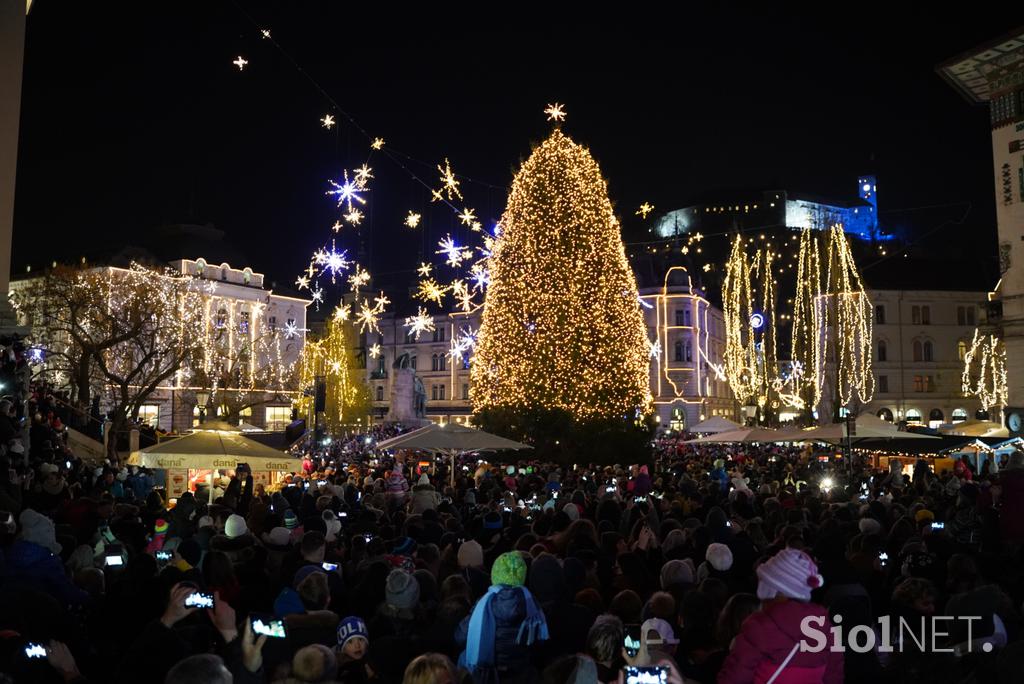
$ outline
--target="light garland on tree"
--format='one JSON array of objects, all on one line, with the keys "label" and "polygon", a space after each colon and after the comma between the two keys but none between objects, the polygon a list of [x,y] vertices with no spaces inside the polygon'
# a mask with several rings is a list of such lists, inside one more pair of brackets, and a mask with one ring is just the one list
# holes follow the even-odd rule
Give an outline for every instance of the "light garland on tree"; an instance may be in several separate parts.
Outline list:
[{"label": "light garland on tree", "polygon": [[1000,411],[1008,404],[1008,393],[1005,349],[1002,341],[992,335],[983,336],[976,328],[971,344],[964,356],[964,367],[962,373],[962,390],[966,396],[976,396],[985,411],[995,408]]},{"label": "light garland on tree", "polygon": [[805,228],[801,231],[797,267],[796,288],[792,313],[791,342],[791,354],[792,364],[799,371],[790,375],[789,390],[799,401],[789,401],[793,408],[817,407],[821,400],[822,359],[821,280],[821,262],[819,244],[815,231],[810,228]]},{"label": "light garland on tree", "polygon": [[319,379],[325,385],[325,404],[323,413],[325,426],[330,434],[338,434],[347,426],[360,422],[368,415],[370,403],[368,388],[359,378],[358,365],[355,361],[355,342],[353,332],[343,321],[328,321],[325,333],[320,340],[306,340],[299,363],[300,386],[306,390],[294,403],[299,412],[307,417],[308,424],[313,424],[313,412],[315,408],[315,388]]},{"label": "light garland on tree", "polygon": [[[577,418],[632,418],[640,411],[646,411],[650,403],[647,330],[637,299],[637,288],[600,169],[588,150],[556,130],[532,154],[516,174],[486,270],[478,270],[480,282],[489,281],[477,344],[471,367],[471,400],[475,411],[495,408],[564,410]],[[564,117],[564,110],[553,104],[548,115],[557,121]]]},{"label": "light garland on tree", "polygon": [[874,377],[872,370],[873,307],[863,286],[849,243],[841,226],[834,225],[829,229],[823,285],[825,302],[825,315],[822,321],[824,333],[832,335],[831,348],[835,350],[835,387],[840,407],[853,408],[852,403],[867,404],[873,399]]}]

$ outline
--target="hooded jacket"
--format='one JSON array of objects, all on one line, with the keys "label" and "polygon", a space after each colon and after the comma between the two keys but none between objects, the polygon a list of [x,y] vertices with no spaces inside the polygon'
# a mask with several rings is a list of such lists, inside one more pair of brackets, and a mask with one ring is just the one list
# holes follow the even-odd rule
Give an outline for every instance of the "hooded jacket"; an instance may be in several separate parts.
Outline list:
[{"label": "hooded jacket", "polygon": [[10,548],[4,560],[1,584],[8,590],[18,586],[38,590],[54,597],[64,605],[79,605],[87,602],[88,594],[74,586],[67,576],[60,558],[43,546],[23,540],[17,540]]},{"label": "hooded jacket", "polygon": [[791,600],[769,602],[745,620],[730,652],[726,658],[718,675],[718,684],[764,684],[773,676],[796,645],[805,639],[812,646],[814,639],[801,633],[801,622],[807,616],[819,616],[826,622],[813,624],[813,628],[827,635],[827,646],[820,652],[796,652],[779,674],[774,684],[841,684],[844,678],[843,653],[830,651],[835,642],[830,629],[827,609],[817,604]]},{"label": "hooded jacket", "polygon": [[427,510],[436,509],[441,500],[441,496],[431,484],[418,484],[413,487],[411,500],[412,502],[412,514],[420,514]]},{"label": "hooded jacket", "polygon": [[[495,629],[494,664],[501,682],[518,681],[517,677],[525,677],[524,681],[535,681],[529,677],[531,672],[530,647],[516,642],[520,627],[527,615],[525,599],[520,587],[505,586],[493,597],[491,606],[495,620]],[[465,617],[455,632],[455,642],[463,648],[467,642],[469,625],[471,617]]]}]

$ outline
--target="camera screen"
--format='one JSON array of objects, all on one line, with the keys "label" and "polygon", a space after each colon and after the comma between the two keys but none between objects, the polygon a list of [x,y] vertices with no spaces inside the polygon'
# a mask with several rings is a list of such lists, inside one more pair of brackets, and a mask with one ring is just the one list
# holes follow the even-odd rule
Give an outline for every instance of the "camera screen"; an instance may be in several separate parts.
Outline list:
[{"label": "camera screen", "polygon": [[626,684],[662,684],[668,681],[668,669],[664,667],[654,666],[650,667],[624,667],[625,679]]},{"label": "camera screen", "polygon": [[31,658],[46,658],[46,649],[42,645],[34,643],[29,643],[24,650],[26,657]]},{"label": "camera screen", "polygon": [[214,604],[214,600],[212,594],[200,592],[194,592],[186,597],[184,604],[185,608],[213,608]]},{"label": "camera screen", "polygon": [[635,657],[641,647],[640,636],[641,625],[637,624],[625,625],[624,649],[631,657]]},{"label": "camera screen", "polygon": [[109,555],[105,557],[105,564],[108,566],[123,566],[123,560],[122,556],[118,554],[119,555]]},{"label": "camera screen", "polygon": [[331,572],[337,570],[338,565],[334,563],[324,562],[323,561],[322,566],[325,571]]},{"label": "camera screen", "polygon": [[157,551],[156,554],[156,559],[162,561],[167,561],[171,559],[172,555],[170,552],[164,551]]},{"label": "camera screen", "polygon": [[275,620],[254,616],[251,621],[252,629],[253,633],[259,635],[265,635],[272,638],[287,638],[285,626],[282,620]]}]

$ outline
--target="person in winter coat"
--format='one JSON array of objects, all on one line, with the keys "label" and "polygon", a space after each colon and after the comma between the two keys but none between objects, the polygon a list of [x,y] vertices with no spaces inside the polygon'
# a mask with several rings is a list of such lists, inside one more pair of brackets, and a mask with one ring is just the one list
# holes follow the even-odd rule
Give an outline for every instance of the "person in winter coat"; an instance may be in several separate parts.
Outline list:
[{"label": "person in winter coat", "polygon": [[529,587],[535,599],[543,609],[549,632],[550,638],[537,646],[539,664],[545,665],[568,653],[583,652],[586,647],[587,633],[596,616],[587,608],[572,601],[573,596],[566,587],[562,565],[555,556],[543,552],[531,563],[528,580]]},{"label": "person in winter coat", "polygon": [[[757,596],[762,602],[762,608],[745,620],[718,675],[718,684],[763,684],[774,678],[774,684],[810,683],[839,684],[843,681],[843,653],[830,651],[835,642],[830,627],[828,609],[810,602],[812,590],[824,583],[812,558],[804,552],[793,548],[785,548],[756,568],[758,581]],[[812,637],[803,633],[802,625],[808,617],[812,626],[825,637],[827,643],[817,652],[800,650],[801,642],[806,641],[808,646],[818,646]]]},{"label": "person in winter coat", "polygon": [[514,684],[538,681],[540,677],[530,663],[530,645],[548,638],[548,629],[544,614],[525,585],[527,571],[525,562],[519,552],[506,552],[495,560],[491,575],[492,585],[488,591],[477,603],[470,617],[463,620],[456,632],[456,643],[465,643],[465,649],[459,657],[459,666],[469,671],[477,684],[497,678],[504,684]]},{"label": "person in winter coat", "polygon": [[1024,541],[1024,452],[1018,450],[1011,455],[1008,466],[1000,473],[999,480],[1002,490],[999,520],[1002,537],[1004,542],[1019,547]]},{"label": "person in winter coat", "polygon": [[87,601],[88,594],[74,586],[67,576],[59,554],[63,547],[56,541],[54,524],[50,519],[31,509],[25,509],[19,516],[20,533],[18,538],[7,551],[0,582],[6,591],[14,591],[20,588],[35,590],[51,595],[64,605],[81,605]]},{"label": "person in winter coat", "polygon": [[409,487],[408,482],[403,474],[401,464],[396,462],[393,469],[386,479],[386,490],[388,495],[389,503],[396,508],[401,506],[405,502]]},{"label": "person in winter coat", "polygon": [[427,510],[436,510],[441,501],[441,496],[430,483],[428,475],[423,473],[412,490],[411,504],[412,504],[411,514],[420,514]]},{"label": "person in winter coat", "polygon": [[236,514],[231,514],[225,524],[224,533],[214,536],[210,541],[210,550],[223,552],[230,558],[233,563],[238,564],[246,560],[247,555],[256,544],[256,539],[249,533],[245,519]]}]

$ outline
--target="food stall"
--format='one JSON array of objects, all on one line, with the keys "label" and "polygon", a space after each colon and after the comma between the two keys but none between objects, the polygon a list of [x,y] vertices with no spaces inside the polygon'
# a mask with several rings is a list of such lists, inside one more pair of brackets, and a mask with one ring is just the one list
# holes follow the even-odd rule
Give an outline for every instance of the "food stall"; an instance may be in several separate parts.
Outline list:
[{"label": "food stall", "polygon": [[224,475],[230,476],[241,463],[249,466],[255,485],[262,484],[268,489],[288,474],[302,472],[302,460],[243,436],[238,430],[220,429],[198,429],[190,434],[161,442],[156,445],[133,452],[128,461],[129,465],[165,470],[167,499],[176,499],[186,491],[194,491],[201,483],[207,485],[211,502],[217,477]]}]

